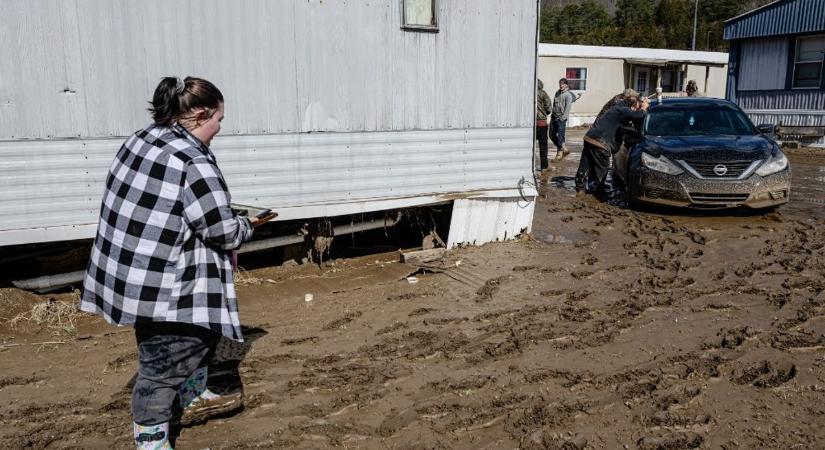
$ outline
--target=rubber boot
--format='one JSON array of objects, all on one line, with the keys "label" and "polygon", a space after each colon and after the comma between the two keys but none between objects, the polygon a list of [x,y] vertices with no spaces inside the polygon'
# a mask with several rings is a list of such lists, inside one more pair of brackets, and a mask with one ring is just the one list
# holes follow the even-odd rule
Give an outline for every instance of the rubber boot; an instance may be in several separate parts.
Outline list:
[{"label": "rubber boot", "polygon": [[146,426],[133,423],[133,435],[137,450],[174,450],[169,441],[169,422],[156,425]]},{"label": "rubber boot", "polygon": [[207,367],[200,367],[178,388],[182,411],[180,424],[184,426],[203,421],[211,417],[227,413],[243,407],[243,399],[242,392],[224,395],[219,395],[207,389],[208,371]]}]

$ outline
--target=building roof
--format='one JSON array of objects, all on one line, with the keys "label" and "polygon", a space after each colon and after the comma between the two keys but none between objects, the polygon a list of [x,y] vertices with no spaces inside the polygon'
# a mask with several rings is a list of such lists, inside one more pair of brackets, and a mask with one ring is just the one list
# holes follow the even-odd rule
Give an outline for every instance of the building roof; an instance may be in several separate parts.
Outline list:
[{"label": "building roof", "polygon": [[662,49],[601,46],[569,45],[557,44],[539,44],[538,56],[543,57],[595,58],[608,59],[620,59],[635,63],[661,65],[669,63],[691,63],[705,65],[726,65],[728,61],[728,53]]},{"label": "building roof", "polygon": [[725,24],[724,39],[729,40],[794,34],[825,31],[825,0],[779,0],[728,20]]}]

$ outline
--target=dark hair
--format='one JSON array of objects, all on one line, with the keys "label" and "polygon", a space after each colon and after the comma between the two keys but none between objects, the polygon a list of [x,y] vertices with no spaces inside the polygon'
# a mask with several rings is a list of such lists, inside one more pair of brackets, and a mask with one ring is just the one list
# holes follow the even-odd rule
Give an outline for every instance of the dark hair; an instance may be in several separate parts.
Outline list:
[{"label": "dark hair", "polygon": [[685,89],[685,91],[689,93],[694,92],[692,93],[698,92],[698,88],[697,84],[695,80],[689,80]]},{"label": "dark hair", "polygon": [[559,81],[559,83],[567,85],[569,84],[568,79],[564,78],[561,78]]},{"label": "dark hair", "polygon": [[[176,77],[163,77],[156,88],[148,109],[156,125],[168,127],[182,119],[193,118],[191,114],[193,110],[200,108],[211,110],[217,109],[224,100],[222,93],[215,85],[204,79],[193,77],[187,77],[183,80]],[[210,111],[209,116],[215,111]]]}]

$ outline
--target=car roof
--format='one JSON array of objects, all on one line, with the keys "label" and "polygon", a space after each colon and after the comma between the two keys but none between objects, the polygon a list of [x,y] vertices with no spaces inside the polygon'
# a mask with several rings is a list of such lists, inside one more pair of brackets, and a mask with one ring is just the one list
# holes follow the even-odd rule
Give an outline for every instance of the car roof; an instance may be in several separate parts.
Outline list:
[{"label": "car roof", "polygon": [[688,106],[692,107],[703,106],[736,106],[731,102],[724,99],[705,97],[679,97],[677,98],[668,98],[662,99],[661,103],[656,99],[651,99],[651,108],[654,108],[660,105],[665,106]]}]

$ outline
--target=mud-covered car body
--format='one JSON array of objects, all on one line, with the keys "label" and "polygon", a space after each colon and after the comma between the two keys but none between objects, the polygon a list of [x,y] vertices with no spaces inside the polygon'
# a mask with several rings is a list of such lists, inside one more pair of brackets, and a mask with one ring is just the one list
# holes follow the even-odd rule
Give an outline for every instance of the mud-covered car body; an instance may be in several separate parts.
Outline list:
[{"label": "mud-covered car body", "polygon": [[772,126],[755,127],[743,112],[734,104],[725,100],[706,98],[679,98],[653,102],[643,123],[636,124],[635,132],[624,129],[623,136],[624,144],[614,156],[614,179],[625,185],[630,202],[706,209],[729,208],[744,206],[756,209],[773,207],[787,202],[790,194],[790,169],[787,159],[771,136]]}]

